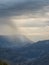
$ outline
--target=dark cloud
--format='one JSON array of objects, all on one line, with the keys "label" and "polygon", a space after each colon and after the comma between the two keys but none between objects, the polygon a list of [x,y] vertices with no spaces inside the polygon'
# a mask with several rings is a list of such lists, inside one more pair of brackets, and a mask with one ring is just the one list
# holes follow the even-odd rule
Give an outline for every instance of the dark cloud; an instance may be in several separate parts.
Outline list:
[{"label": "dark cloud", "polygon": [[16,16],[23,15],[29,12],[30,13],[36,12],[37,11],[41,9],[42,9],[42,7],[46,6],[44,5],[49,5],[49,1],[47,0],[25,0],[22,2],[21,3],[22,0],[19,2],[19,0],[17,4],[17,0],[16,1],[15,0],[12,2],[13,1],[9,1],[7,5],[7,3],[0,3],[0,15],[1,17],[6,16],[11,16],[18,15]]}]

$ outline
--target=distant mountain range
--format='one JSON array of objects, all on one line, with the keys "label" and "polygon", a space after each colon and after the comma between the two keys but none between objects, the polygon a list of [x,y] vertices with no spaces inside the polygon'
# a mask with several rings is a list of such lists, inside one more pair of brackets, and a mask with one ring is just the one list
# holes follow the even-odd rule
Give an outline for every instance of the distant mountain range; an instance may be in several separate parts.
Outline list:
[{"label": "distant mountain range", "polygon": [[[21,37],[12,38],[1,36],[0,37],[0,58],[1,60],[5,60],[9,61],[14,65],[49,65],[49,40],[45,40],[36,42],[36,44],[34,41],[34,43],[28,39],[23,36],[22,37],[20,36]],[[22,41],[22,39],[23,39],[23,40]],[[32,45],[32,43],[33,43],[33,44]]]}]

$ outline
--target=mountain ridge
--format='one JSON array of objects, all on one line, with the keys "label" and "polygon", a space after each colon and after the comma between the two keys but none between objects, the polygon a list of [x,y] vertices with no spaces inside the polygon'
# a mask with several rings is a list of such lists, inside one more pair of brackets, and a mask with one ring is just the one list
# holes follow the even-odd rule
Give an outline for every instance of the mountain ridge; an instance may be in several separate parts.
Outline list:
[{"label": "mountain ridge", "polygon": [[[38,61],[42,61],[43,58],[43,62],[46,62],[44,61],[45,58],[44,57],[47,57],[47,54],[49,53],[49,40],[42,40],[42,41],[35,42],[32,44],[32,42],[30,43],[30,41],[29,42],[27,42],[27,44],[25,46],[21,46],[21,47],[17,48],[17,46],[15,46],[11,48],[9,48],[5,46],[7,44],[7,46],[8,46],[8,44],[10,45],[10,44],[12,44],[13,42],[12,43],[11,42],[9,43],[9,40],[7,38],[2,38],[0,37],[0,42],[2,42],[2,43],[0,43],[0,61],[1,59],[4,59],[11,62],[13,65],[17,65],[18,64],[19,65],[20,64],[20,65],[22,64],[22,65],[29,65],[30,64],[30,65],[36,65],[36,63],[37,63],[37,65],[39,65],[39,62]],[[3,44],[5,44],[4,47],[2,47],[3,46]],[[5,43],[4,41],[6,41],[6,44]],[[2,43],[4,43],[2,44]],[[2,44],[2,46],[1,45]],[[35,63],[35,62],[37,62]],[[25,38],[26,39],[26,38]],[[19,40],[18,40],[19,41]],[[10,46],[11,47],[11,46]],[[49,63],[49,62],[48,63]],[[42,64],[42,63],[41,64]]]},{"label": "mountain ridge", "polygon": [[[15,47],[21,47],[26,45],[32,43],[32,41],[29,40],[28,38],[25,37],[25,36],[0,36],[0,45],[2,45],[3,47],[5,46],[5,47],[7,46],[7,47],[11,47],[12,46],[14,47],[15,46]],[[3,44],[3,45],[2,44]]]}]

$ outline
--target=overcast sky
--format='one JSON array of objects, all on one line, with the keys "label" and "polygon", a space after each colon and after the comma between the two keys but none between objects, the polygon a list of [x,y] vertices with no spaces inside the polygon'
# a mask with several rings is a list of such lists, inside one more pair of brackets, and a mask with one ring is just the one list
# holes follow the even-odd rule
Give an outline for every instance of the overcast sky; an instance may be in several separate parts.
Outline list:
[{"label": "overcast sky", "polygon": [[14,35],[19,34],[24,35],[28,38],[34,41],[42,40],[46,40],[49,39],[49,0],[0,0],[0,35]]}]

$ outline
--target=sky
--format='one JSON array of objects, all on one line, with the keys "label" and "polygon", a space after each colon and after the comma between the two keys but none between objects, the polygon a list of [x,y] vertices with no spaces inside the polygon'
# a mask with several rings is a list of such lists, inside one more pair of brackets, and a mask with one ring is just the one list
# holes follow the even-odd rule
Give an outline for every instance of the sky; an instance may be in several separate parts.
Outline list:
[{"label": "sky", "polygon": [[26,36],[28,38],[33,41],[46,40],[48,40],[49,38],[49,0],[0,0],[0,35],[8,35],[6,36],[13,35],[18,35],[16,34],[20,35],[18,34]]}]

